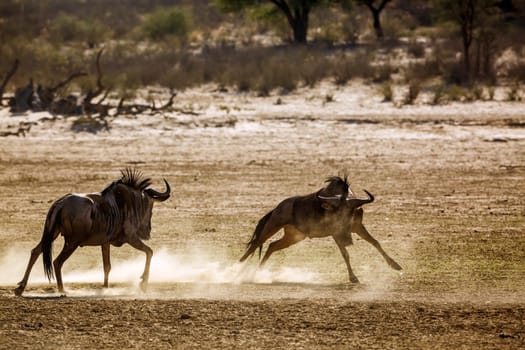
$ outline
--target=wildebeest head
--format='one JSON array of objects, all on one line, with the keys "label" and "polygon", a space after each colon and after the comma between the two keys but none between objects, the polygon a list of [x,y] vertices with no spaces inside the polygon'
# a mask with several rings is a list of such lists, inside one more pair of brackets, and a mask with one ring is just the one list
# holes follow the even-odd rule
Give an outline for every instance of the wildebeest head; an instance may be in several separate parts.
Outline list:
[{"label": "wildebeest head", "polygon": [[347,177],[346,175],[342,178],[338,176],[334,176],[326,179],[325,183],[327,184],[325,187],[318,191],[317,198],[321,201],[321,205],[324,209],[329,210],[334,210],[340,207],[341,204],[347,199],[350,189]]},{"label": "wildebeest head", "polygon": [[142,239],[149,239],[151,228],[151,221],[153,205],[157,201],[166,201],[170,196],[170,184],[164,179],[166,187],[165,192],[159,192],[151,188],[147,188],[151,185],[151,179],[143,177],[142,173],[133,169],[127,168],[121,171],[122,177],[108,186],[102,193],[114,198],[115,203],[124,218],[124,229],[129,233],[134,232]]}]

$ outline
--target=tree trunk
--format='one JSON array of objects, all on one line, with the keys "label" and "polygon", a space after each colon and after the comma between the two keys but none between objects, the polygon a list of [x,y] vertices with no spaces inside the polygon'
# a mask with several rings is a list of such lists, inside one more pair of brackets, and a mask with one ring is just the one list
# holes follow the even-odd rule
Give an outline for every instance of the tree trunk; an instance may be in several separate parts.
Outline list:
[{"label": "tree trunk", "polygon": [[391,0],[382,0],[378,7],[374,7],[374,0],[361,0],[362,3],[366,4],[370,11],[371,11],[373,18],[373,25],[376,35],[377,39],[381,39],[385,36],[384,35],[382,27],[380,20],[380,16],[382,11],[385,7]]},{"label": "tree trunk", "polygon": [[17,59],[16,59],[13,64],[13,65],[6,75],[4,79],[0,85],[0,106],[2,106],[3,96],[3,94],[8,83],[14,74],[15,74],[19,64],[19,60]]},{"label": "tree trunk", "polygon": [[471,68],[470,53],[470,49],[472,42],[474,31],[474,19],[476,15],[475,6],[475,0],[468,0],[464,3],[460,4],[462,7],[461,11],[459,15],[461,30],[463,45],[463,61],[465,73],[466,80],[470,85],[471,79]]},{"label": "tree trunk", "polygon": [[464,31],[463,38],[463,61],[464,69],[467,80],[468,81],[470,81],[470,73],[471,69],[470,58],[470,48],[471,42],[467,34]]},{"label": "tree trunk", "polygon": [[304,44],[307,42],[307,30],[308,32],[310,5],[306,1],[302,1],[302,3],[294,6],[292,10],[286,1],[280,0],[270,0],[279,10],[283,12],[292,30],[293,35],[293,39],[295,43]]},{"label": "tree trunk", "polygon": [[22,113],[32,109],[33,105],[34,97],[34,88],[32,78],[26,87],[16,89],[14,97],[10,98],[9,103],[11,113]]},{"label": "tree trunk", "polygon": [[385,36],[384,35],[380,20],[380,13],[377,9],[373,9],[372,11],[373,19],[373,25],[376,35],[377,39],[381,39]]},{"label": "tree trunk", "polygon": [[291,26],[292,26],[293,34],[293,39],[295,43],[304,44],[307,42],[307,38],[308,24],[306,19],[306,21],[303,19],[299,18],[295,18]]}]

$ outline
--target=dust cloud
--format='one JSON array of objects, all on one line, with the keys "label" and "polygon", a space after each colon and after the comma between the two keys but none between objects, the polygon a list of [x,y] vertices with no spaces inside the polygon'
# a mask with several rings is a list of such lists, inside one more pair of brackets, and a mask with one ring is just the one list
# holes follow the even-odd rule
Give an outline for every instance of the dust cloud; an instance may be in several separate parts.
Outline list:
[{"label": "dust cloud", "polygon": [[[147,293],[142,292],[139,285],[145,262],[145,255],[136,253],[132,258],[115,257],[112,261],[112,267],[109,277],[110,288],[103,288],[103,270],[101,258],[97,251],[88,257],[79,254],[79,259],[76,263],[73,258],[64,265],[63,272],[64,287],[68,296],[73,297],[159,298],[195,298],[244,300],[290,298],[336,298],[342,302],[350,300],[375,300],[388,298],[393,286],[399,278],[399,272],[393,270],[378,256],[377,252],[370,247],[353,251],[352,257],[356,260],[355,271],[361,282],[358,286],[347,282],[346,270],[341,260],[336,266],[326,265],[327,269],[313,270],[303,266],[299,267],[287,264],[272,264],[264,268],[258,268],[256,259],[250,259],[245,263],[241,264],[216,251],[210,252],[200,248],[185,249],[174,252],[168,248],[156,248],[151,262],[149,282]],[[10,290],[22,279],[30,254],[29,249],[12,247],[0,257],[0,287]],[[25,295],[31,297],[55,297],[60,295],[56,292],[56,284],[54,280],[49,283],[43,272],[41,256],[32,269]]]},{"label": "dust cloud", "polygon": [[[204,251],[198,254],[186,255],[178,255],[171,252],[167,248],[162,248],[154,253],[151,264],[149,282],[151,284],[241,284],[248,283],[261,284],[284,283],[301,283],[312,284],[319,280],[317,273],[308,271],[300,268],[284,267],[273,269],[258,269],[255,262],[246,264],[224,261],[213,260]],[[144,268],[145,258],[142,254],[133,258],[120,261],[112,261],[112,267],[109,277],[110,284],[117,285],[130,285],[130,288],[109,288],[113,290],[104,292],[104,295],[128,294],[131,289],[137,289]],[[0,269],[2,273],[0,279],[0,285],[9,286],[15,286],[22,278],[31,252],[24,250],[12,248],[0,260]],[[68,294],[76,295],[79,291],[74,292],[73,284],[102,284],[103,278],[103,268],[101,262],[91,269],[76,269],[66,263],[63,269],[63,278]],[[28,284],[28,286],[49,283],[43,272],[41,257],[39,257],[32,269]]]}]

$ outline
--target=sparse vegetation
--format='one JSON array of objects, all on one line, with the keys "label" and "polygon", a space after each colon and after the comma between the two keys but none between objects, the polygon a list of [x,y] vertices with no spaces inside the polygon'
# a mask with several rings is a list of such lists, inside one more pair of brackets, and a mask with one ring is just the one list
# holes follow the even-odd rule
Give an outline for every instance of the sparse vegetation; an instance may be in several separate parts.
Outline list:
[{"label": "sparse vegetation", "polygon": [[333,68],[334,82],[338,85],[344,85],[352,79],[359,78],[372,80],[377,70],[372,66],[373,56],[368,53],[358,53],[352,56],[344,55],[338,56],[333,63]]},{"label": "sparse vegetation", "polygon": [[495,88],[494,86],[490,86],[487,88],[488,94],[488,99],[491,101],[493,101],[495,96]]},{"label": "sparse vegetation", "polygon": [[54,21],[49,25],[49,33],[50,37],[54,43],[69,43],[76,42],[85,43],[90,49],[102,43],[111,38],[111,29],[97,19],[90,20],[78,18],[77,16],[71,15],[64,13],[60,13]]},{"label": "sparse vegetation", "polygon": [[443,84],[439,84],[434,90],[434,92],[431,103],[433,105],[438,105],[442,103],[443,101],[444,96],[444,92],[445,88]]},{"label": "sparse vegetation", "polygon": [[410,82],[408,86],[408,90],[404,100],[404,104],[410,105],[414,103],[416,100],[420,92],[421,88],[421,84],[418,80],[414,80]]},{"label": "sparse vegetation", "polygon": [[[477,88],[479,83],[495,86],[500,78],[506,86],[525,81],[525,65],[521,59],[502,64],[504,50],[511,47],[514,52],[524,52],[525,12],[521,5],[503,9],[489,3],[483,12],[469,14],[474,22],[466,44],[461,29],[464,23],[455,19],[472,0],[463,0],[450,5],[450,1],[438,0],[419,6],[402,1],[349,1],[342,9],[340,2],[307,2],[316,5],[309,8],[311,30],[305,38],[301,28],[292,29],[293,19],[286,18],[282,9],[269,2],[262,2],[239,12],[225,13],[208,1],[180,1],[175,8],[170,1],[163,0],[152,3],[144,0],[111,2],[96,0],[88,2],[79,1],[51,0],[42,3],[26,0],[5,0],[0,6],[0,78],[6,76],[13,62],[18,59],[20,67],[2,88],[2,96],[10,95],[30,81],[51,86],[73,72],[85,71],[88,75],[57,91],[58,96],[65,97],[71,93],[84,94],[96,87],[96,73],[92,63],[95,53],[103,46],[105,51],[102,67],[105,83],[117,97],[135,96],[134,90],[153,85],[179,90],[211,82],[242,92],[253,92],[261,96],[292,91],[300,86],[314,86],[323,80],[330,79],[339,86],[357,78],[369,83],[382,84],[379,89],[386,102],[392,98],[385,83],[395,80],[400,84],[416,81],[418,86],[444,82],[446,88],[435,92],[439,101],[494,99],[494,90]],[[382,22],[374,24],[374,35],[370,35],[370,14],[374,18],[373,7]],[[515,92],[510,88],[504,99],[511,101],[520,97],[519,87]],[[419,92],[414,84],[405,102],[415,101]],[[309,45],[289,45],[286,38],[289,33],[295,42],[311,41]],[[250,2],[220,1],[231,6]],[[501,66],[506,67],[502,74],[495,69]],[[5,98],[0,103],[6,107]],[[357,2],[367,6],[355,6]]]},{"label": "sparse vegetation", "polygon": [[444,93],[447,99],[451,101],[458,102],[464,101],[466,97],[467,93],[467,89],[459,85],[453,84],[449,85],[444,89]]},{"label": "sparse vegetation", "polygon": [[188,38],[190,29],[190,21],[187,15],[177,7],[173,7],[169,8],[160,8],[151,13],[146,15],[144,20],[141,26],[141,30],[147,38],[154,40],[161,40],[169,38],[175,38],[185,44]]},{"label": "sparse vegetation", "polygon": [[507,96],[506,94],[507,101],[514,102],[521,101],[520,91],[520,87],[517,83],[510,86],[507,91]]},{"label": "sparse vegetation", "polygon": [[425,45],[413,39],[409,42],[409,43],[407,47],[407,53],[411,55],[415,58],[423,58],[425,55]]},{"label": "sparse vegetation", "polygon": [[392,86],[390,82],[384,82],[381,86],[380,91],[383,97],[383,102],[392,102],[393,100],[393,93]]},{"label": "sparse vegetation", "polygon": [[472,87],[471,92],[473,100],[483,100],[483,88],[480,86],[476,85]]}]

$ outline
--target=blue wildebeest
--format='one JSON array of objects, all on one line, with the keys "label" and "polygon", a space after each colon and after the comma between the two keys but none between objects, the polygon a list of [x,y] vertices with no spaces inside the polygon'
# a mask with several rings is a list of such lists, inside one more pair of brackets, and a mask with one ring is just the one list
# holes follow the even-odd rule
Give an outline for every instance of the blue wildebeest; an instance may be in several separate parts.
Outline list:
[{"label": "blue wildebeest", "polygon": [[[166,189],[163,194],[150,188],[151,180],[143,177],[141,172],[127,168],[121,171],[121,178],[111,183],[99,193],[79,194],[68,194],[55,201],[52,205],[47,215],[41,240],[36,247],[32,249],[29,262],[22,280],[15,290],[15,295],[20,296],[26,287],[30,272],[38,256],[42,253],[44,268],[47,277],[51,280],[54,268],[59,292],[64,292],[61,270],[63,264],[79,246],[101,246],[102,250],[104,274],[104,287],[108,287],[108,277],[110,269],[110,245],[119,247],[126,243],[146,254],[146,263],[140,286],[145,291],[148,281],[150,264],[153,252],[151,248],[141,242],[150,238],[152,209],[155,201],[166,201],[170,196],[170,186],[164,178]],[[52,264],[52,243],[60,234],[64,237],[64,247]]]},{"label": "blue wildebeest", "polygon": [[352,271],[346,246],[352,244],[351,232],[355,232],[362,238],[370,243],[378,250],[393,269],[401,270],[401,266],[388,256],[377,241],[368,232],[362,223],[363,212],[362,205],[373,202],[374,198],[367,190],[368,199],[358,199],[353,195],[346,178],[331,177],[326,180],[327,185],[318,191],[304,196],[291,197],[282,201],[259,221],[249,242],[245,254],[241,257],[240,262],[244,261],[258,249],[260,254],[264,243],[280,230],[284,228],[284,237],[271,243],[261,261],[260,266],[264,264],[274,252],[288,247],[306,238],[315,238],[332,236],[336,243],[346,263],[350,281],[357,284],[359,281]]}]

